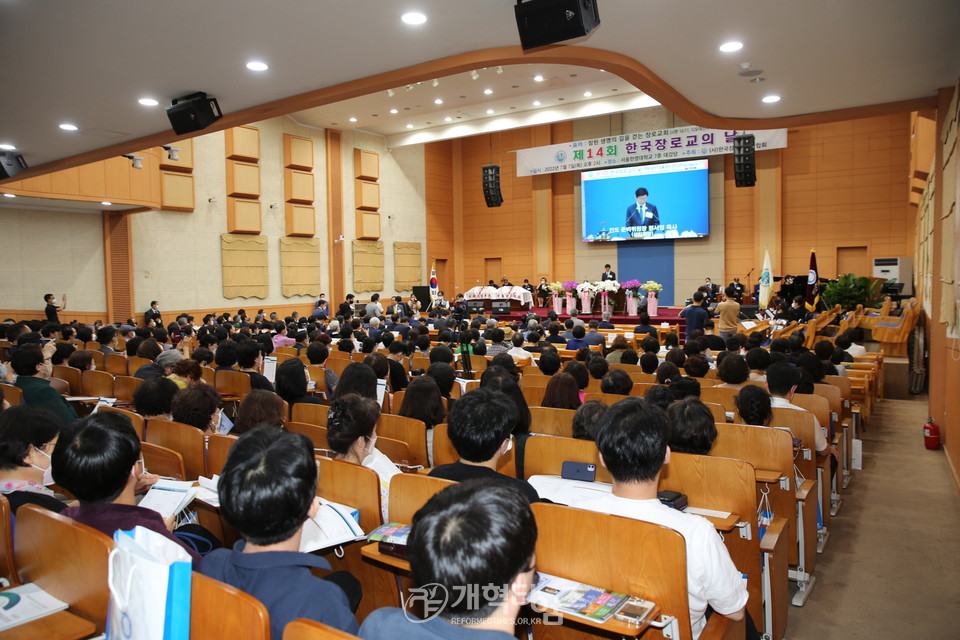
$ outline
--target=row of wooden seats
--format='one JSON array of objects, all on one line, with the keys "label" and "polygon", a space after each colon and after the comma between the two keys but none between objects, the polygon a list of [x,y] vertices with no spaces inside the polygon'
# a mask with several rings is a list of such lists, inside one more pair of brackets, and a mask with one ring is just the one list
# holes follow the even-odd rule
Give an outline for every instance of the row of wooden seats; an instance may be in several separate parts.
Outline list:
[{"label": "row of wooden seats", "polygon": [[[73,638],[86,637],[106,631],[109,597],[107,578],[112,539],[97,530],[35,505],[25,505],[17,511],[15,540],[11,533],[11,513],[6,498],[0,495],[0,577],[6,578],[13,587],[30,581],[70,606],[68,610],[50,615],[2,633],[0,637]],[[192,637],[208,640],[230,640],[240,637],[250,640],[270,640],[269,616],[261,602],[236,588],[194,572],[191,581],[191,608],[190,631]],[[343,640],[355,637],[316,622],[302,619],[287,624],[283,640]],[[65,549],[68,555],[50,553],[50,549]]]}]

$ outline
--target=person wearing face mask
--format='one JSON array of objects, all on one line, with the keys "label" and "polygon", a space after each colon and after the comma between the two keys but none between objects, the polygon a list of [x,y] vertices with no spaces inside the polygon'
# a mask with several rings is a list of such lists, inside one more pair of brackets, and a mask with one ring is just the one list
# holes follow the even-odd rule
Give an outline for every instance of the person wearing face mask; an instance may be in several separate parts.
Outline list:
[{"label": "person wearing face mask", "polygon": [[66,310],[67,302],[67,294],[62,294],[61,297],[62,304],[58,305],[56,298],[51,292],[44,295],[45,308],[44,311],[47,322],[56,324],[60,324],[58,313]]},{"label": "person wearing face mask", "polygon": [[111,537],[117,529],[127,530],[142,526],[173,540],[185,548],[197,565],[202,555],[223,546],[210,532],[194,523],[175,528],[175,517],[163,518],[158,512],[136,505],[135,496],[136,487],[145,473],[140,442],[128,417],[117,413],[97,412],[78,421],[72,435],[59,440],[52,454],[53,473],[58,483],[79,499],[79,506],[68,507],[62,511],[63,515],[94,528]]},{"label": "person wearing face mask", "polygon": [[380,482],[381,503],[384,520],[387,518],[390,479],[401,471],[385,454],[376,449],[376,424],[380,414],[380,407],[375,400],[353,393],[347,393],[332,401],[328,415],[327,432],[328,445],[335,454],[337,459],[365,466],[374,470],[377,474]]},{"label": "person wearing face mask", "polygon": [[532,503],[540,500],[538,493],[528,482],[497,472],[499,459],[512,449],[513,441],[511,437],[518,411],[516,406],[506,394],[490,387],[482,387],[464,395],[453,405],[448,420],[448,432],[450,439],[460,458],[457,462],[435,467],[428,475],[458,482],[476,478],[488,478],[517,489]]},{"label": "person wearing face mask", "polygon": [[47,487],[53,483],[50,457],[55,447],[62,425],[61,420],[53,413],[41,407],[19,405],[0,412],[0,492],[7,497],[14,515],[21,504],[37,504],[52,511],[60,512],[67,506],[52,490]]},{"label": "person wearing face mask", "polygon": [[74,409],[50,384],[48,380],[52,373],[52,364],[51,359],[56,347],[55,343],[49,342],[41,348],[32,345],[18,348],[11,356],[11,366],[18,377],[14,385],[22,390],[24,404],[46,408],[55,413],[65,426],[75,421],[78,417]]}]

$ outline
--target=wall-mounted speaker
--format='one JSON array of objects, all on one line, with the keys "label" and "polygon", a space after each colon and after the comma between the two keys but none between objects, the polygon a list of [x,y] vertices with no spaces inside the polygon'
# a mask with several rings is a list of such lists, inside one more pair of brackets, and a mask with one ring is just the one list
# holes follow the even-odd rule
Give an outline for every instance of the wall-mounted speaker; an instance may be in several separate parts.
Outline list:
[{"label": "wall-mounted speaker", "polygon": [[482,184],[487,207],[498,207],[502,205],[503,199],[500,188],[500,167],[497,165],[484,165],[482,168]]},{"label": "wall-mounted speaker", "polygon": [[216,98],[209,97],[203,92],[195,92],[173,99],[171,106],[166,107],[166,112],[174,132],[180,135],[202,130],[221,118],[222,114]]},{"label": "wall-mounted speaker", "polygon": [[13,176],[28,168],[28,166],[22,155],[14,152],[0,152],[0,179],[5,179]]},{"label": "wall-mounted speaker", "polygon": [[736,187],[752,187],[756,185],[755,145],[755,136],[752,134],[741,134],[734,137],[734,174]]},{"label": "wall-mounted speaker", "polygon": [[601,23],[596,0],[529,0],[515,4],[515,14],[522,47],[526,50],[556,43],[587,35]]}]

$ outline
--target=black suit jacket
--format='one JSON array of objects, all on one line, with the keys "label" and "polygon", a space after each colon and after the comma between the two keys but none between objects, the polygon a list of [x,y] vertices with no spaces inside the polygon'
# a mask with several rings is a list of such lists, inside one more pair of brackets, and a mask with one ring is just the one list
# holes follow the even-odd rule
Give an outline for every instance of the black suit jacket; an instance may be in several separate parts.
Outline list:
[{"label": "black suit jacket", "polygon": [[657,207],[651,203],[647,202],[645,206],[648,213],[652,214],[652,217],[647,218],[639,211],[636,202],[627,208],[625,227],[656,226],[660,224]]},{"label": "black suit jacket", "polygon": [[612,281],[616,281],[616,276],[615,272],[611,270],[612,271],[606,272],[602,272],[600,280],[605,281],[609,280]]}]

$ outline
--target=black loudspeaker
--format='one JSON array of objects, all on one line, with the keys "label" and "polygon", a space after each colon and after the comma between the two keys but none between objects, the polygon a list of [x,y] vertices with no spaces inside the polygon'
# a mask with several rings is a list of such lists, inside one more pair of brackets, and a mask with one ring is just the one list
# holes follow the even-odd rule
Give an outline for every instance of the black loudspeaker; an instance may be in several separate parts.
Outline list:
[{"label": "black loudspeaker", "polygon": [[413,294],[421,304],[421,312],[428,312],[431,304],[430,286],[414,286],[412,289]]},{"label": "black loudspeaker", "polygon": [[587,35],[601,23],[596,0],[530,0],[526,2],[518,2],[515,6],[515,14],[522,47],[526,50],[552,44]]},{"label": "black loudspeaker", "polygon": [[14,176],[29,167],[28,166],[22,155],[14,152],[0,152],[0,180]]},{"label": "black loudspeaker", "polygon": [[510,313],[510,302],[502,301],[494,301],[491,303],[492,307],[492,313],[495,315],[506,315]]},{"label": "black loudspeaker", "polygon": [[480,315],[484,314],[485,310],[485,306],[484,301],[480,300],[471,300],[467,302],[467,310],[470,315]]},{"label": "black loudspeaker", "polygon": [[756,318],[759,311],[758,305],[741,305],[740,314],[741,318],[749,319],[751,320]]},{"label": "black loudspeaker", "polygon": [[171,106],[166,107],[166,112],[174,132],[180,135],[202,130],[221,118],[222,113],[216,99],[209,97],[203,92],[195,92],[173,99]]},{"label": "black loudspeaker", "polygon": [[734,137],[734,174],[736,187],[752,187],[756,185],[755,145],[755,136],[752,134],[741,134]]},{"label": "black loudspeaker", "polygon": [[500,167],[497,165],[484,165],[482,168],[482,173],[483,189],[487,207],[498,207],[502,205],[503,201],[500,188]]}]

